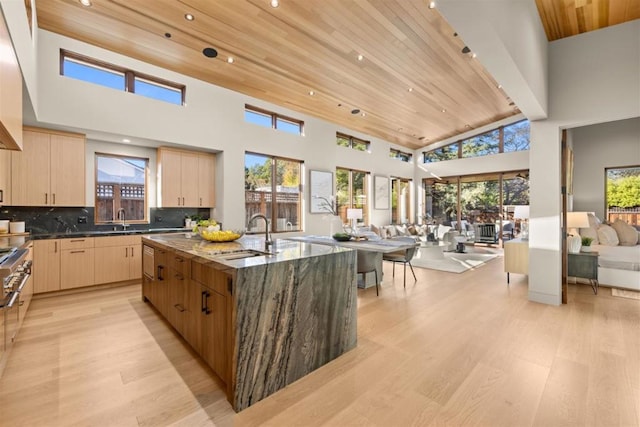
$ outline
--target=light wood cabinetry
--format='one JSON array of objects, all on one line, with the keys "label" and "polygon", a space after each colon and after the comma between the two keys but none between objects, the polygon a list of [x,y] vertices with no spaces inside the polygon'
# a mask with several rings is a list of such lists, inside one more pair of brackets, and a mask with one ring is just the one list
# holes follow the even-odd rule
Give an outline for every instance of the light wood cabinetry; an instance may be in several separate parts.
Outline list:
[{"label": "light wood cabinetry", "polygon": [[207,153],[201,153],[162,147],[158,151],[158,171],[160,178],[159,205],[163,207],[215,207],[215,155]]},{"label": "light wood cabinetry", "polygon": [[81,238],[79,239],[61,239],[60,283],[62,289],[70,289],[79,287],[90,286],[94,284],[94,238]]},{"label": "light wood cabinetry", "polygon": [[0,143],[10,149],[20,150],[23,144],[22,127],[23,116],[22,115],[23,102],[22,93],[22,75],[9,32],[2,13],[0,10],[0,49],[2,53],[2,58],[0,65]]},{"label": "light wood cabinetry", "polygon": [[0,205],[11,205],[11,151],[3,149],[0,149]]},{"label": "light wood cabinetry", "polygon": [[509,283],[510,278],[509,274],[512,273],[523,274],[528,275],[529,258],[528,240],[514,239],[504,243],[504,270],[507,274],[507,283]]},{"label": "light wood cabinetry", "polygon": [[38,240],[34,241],[34,260],[32,269],[34,281],[34,292],[35,294],[60,290],[60,268],[61,254],[60,239],[52,239],[48,240]]},{"label": "light wood cabinetry", "polygon": [[[201,284],[201,289],[202,297],[204,301],[200,319],[202,332],[201,337],[201,354],[203,358],[214,371],[221,378],[228,384],[229,374],[228,376],[227,360],[230,349],[227,342],[227,326],[228,322],[227,307],[227,297]],[[226,281],[227,277],[224,273],[217,272],[215,280]]]},{"label": "light wood cabinetry", "polygon": [[66,133],[34,128],[24,128],[23,152],[12,152],[11,159],[11,205],[26,206],[85,206],[85,139],[83,135]]},{"label": "light wood cabinetry", "polygon": [[117,282],[138,279],[141,277],[141,236],[109,236],[107,237],[99,237],[94,239],[95,266],[94,277],[94,283],[99,284]]}]

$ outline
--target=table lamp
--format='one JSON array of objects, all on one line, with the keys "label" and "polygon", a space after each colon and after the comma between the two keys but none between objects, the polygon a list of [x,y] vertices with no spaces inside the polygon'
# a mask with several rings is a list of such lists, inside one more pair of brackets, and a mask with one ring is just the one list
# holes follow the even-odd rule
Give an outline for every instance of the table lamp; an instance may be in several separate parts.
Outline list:
[{"label": "table lamp", "polygon": [[363,210],[358,208],[348,208],[347,211],[347,219],[351,220],[351,225],[352,233],[356,235],[356,229],[355,225],[357,221],[358,220],[363,218]]},{"label": "table lamp", "polygon": [[567,212],[567,226],[568,230],[567,245],[567,249],[569,253],[579,253],[581,246],[581,238],[578,228],[589,228],[589,222],[587,212]]},{"label": "table lamp", "polygon": [[528,229],[529,209],[529,205],[518,205],[514,207],[514,219],[521,219],[521,232],[520,236],[522,240],[528,240]]}]

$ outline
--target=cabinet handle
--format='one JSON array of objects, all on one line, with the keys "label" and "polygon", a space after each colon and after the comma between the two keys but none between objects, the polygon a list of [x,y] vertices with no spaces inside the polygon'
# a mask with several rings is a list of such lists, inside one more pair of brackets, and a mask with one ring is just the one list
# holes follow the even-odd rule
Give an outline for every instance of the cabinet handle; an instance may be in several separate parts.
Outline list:
[{"label": "cabinet handle", "polygon": [[79,251],[70,251],[71,254],[78,253],[85,253],[85,251],[83,250]]},{"label": "cabinet handle", "polygon": [[71,239],[70,242],[83,242],[86,240],[84,239]]},{"label": "cabinet handle", "polygon": [[57,241],[55,241],[54,244],[54,253],[57,253],[58,250],[57,245]]},{"label": "cabinet handle", "polygon": [[208,307],[208,299],[210,295],[209,291],[202,291],[201,304],[201,311],[206,314],[210,314],[211,312]]},{"label": "cabinet handle", "polygon": [[233,295],[233,281],[231,277],[227,277],[227,285],[228,291],[230,295]]},{"label": "cabinet handle", "polygon": [[178,203],[177,201],[179,207],[180,205],[180,197],[176,198],[178,199]]},{"label": "cabinet handle", "polygon": [[180,304],[175,304],[174,306],[178,311],[183,312],[187,310]]},{"label": "cabinet handle", "polygon": [[163,281],[165,279],[162,276],[163,270],[164,272],[164,267],[162,266],[158,266],[157,269],[157,276],[159,281]]},{"label": "cabinet handle", "polygon": [[200,196],[199,201],[199,206],[202,206],[202,199]]},{"label": "cabinet handle", "polygon": [[128,257],[128,248],[125,248],[125,257]]},{"label": "cabinet handle", "polygon": [[52,196],[52,204],[54,205],[56,204],[55,197],[55,193],[53,193]]},{"label": "cabinet handle", "polygon": [[182,206],[185,206],[185,199],[186,198],[182,197]]},{"label": "cabinet handle", "polygon": [[45,193],[45,204],[48,204],[48,193]]}]

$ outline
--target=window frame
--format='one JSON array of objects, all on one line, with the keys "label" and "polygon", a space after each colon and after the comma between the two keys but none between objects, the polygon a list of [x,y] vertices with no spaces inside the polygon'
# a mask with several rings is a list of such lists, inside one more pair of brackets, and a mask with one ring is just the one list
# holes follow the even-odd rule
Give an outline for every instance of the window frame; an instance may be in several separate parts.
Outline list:
[{"label": "window frame", "polygon": [[[349,148],[361,152],[370,152],[371,142],[360,138],[356,137],[340,132],[336,132],[336,144],[341,147],[345,148]],[[340,139],[348,141],[348,146],[341,145],[337,142]],[[355,147],[358,145],[364,145],[365,149],[363,150]]]},{"label": "window frame", "polygon": [[[94,224],[99,225],[110,225],[119,223],[116,213],[117,211],[115,201],[120,198],[114,197],[114,204],[113,209],[114,213],[112,221],[104,221],[99,219],[98,198],[98,189],[99,185],[98,178],[98,157],[108,157],[122,159],[131,159],[142,160],[145,162],[144,181],[144,215],[143,219],[126,219],[127,224],[149,224],[149,176],[150,172],[149,163],[149,158],[136,156],[110,153],[96,152],[94,154]],[[122,205],[118,205],[118,209],[123,206]]]},{"label": "window frame", "polygon": [[[271,118],[271,128],[295,135],[298,133],[289,132],[285,130],[278,127],[278,120],[289,124],[297,125],[299,129],[299,136],[304,136],[304,121],[287,116],[274,112],[258,107],[253,106],[245,103],[244,113],[249,112],[269,117]],[[257,123],[249,122],[257,125],[262,127],[262,125]],[[245,122],[247,121],[245,115]]]},{"label": "window frame", "polygon": [[411,163],[413,159],[413,154],[408,152],[404,152],[400,150],[392,148],[390,148],[390,158],[396,159],[407,163]]},{"label": "window frame", "polygon": [[[271,190],[268,192],[263,192],[271,195],[271,210],[270,215],[265,214],[270,220],[270,224],[269,233],[300,232],[304,231],[303,222],[303,189],[304,161],[302,160],[278,156],[259,153],[249,151],[245,151],[245,155],[252,155],[264,157],[271,161],[271,173],[270,182]],[[272,220],[277,217],[277,160],[289,162],[296,162],[299,166],[298,204],[297,205],[298,229],[286,230],[277,230],[277,221]],[[249,231],[249,216],[247,210],[246,192],[251,190],[246,189],[246,180],[245,182],[245,226],[247,230],[247,234],[259,234],[263,232],[259,231]]]},{"label": "window frame", "polygon": [[620,219],[634,226],[640,225],[640,206],[630,207],[610,206],[609,199],[610,198],[609,191],[609,173],[612,171],[620,171],[625,170],[640,169],[640,165],[628,165],[630,166],[608,167],[604,167],[604,210],[605,220],[610,223],[614,223],[616,219]]},{"label": "window frame", "polygon": [[[67,76],[64,71],[64,64],[67,59],[85,66],[94,67],[105,71],[112,72],[124,75],[124,92],[135,93],[135,82],[136,78],[140,79],[155,85],[180,92],[181,103],[179,104],[158,98],[144,96],[148,98],[164,102],[170,104],[184,106],[186,95],[186,85],[180,84],[123,67],[63,49],[60,49],[59,65],[60,69],[60,75],[70,78],[76,78]],[[93,84],[98,84],[88,80],[76,79],[78,80]]]},{"label": "window frame", "polygon": [[[364,174],[363,181],[365,201],[362,205],[363,213],[362,221],[364,226],[369,226],[369,216],[371,209],[371,172],[343,167],[337,166],[335,172],[336,210],[344,225],[349,222],[346,216],[346,210],[352,208],[360,208],[354,202],[356,195],[353,187],[354,181],[353,173],[360,173]],[[347,196],[348,202],[344,204],[340,204],[338,196],[338,172],[339,170],[348,172],[348,194]]]},{"label": "window frame", "polygon": [[[409,178],[395,177],[391,176],[391,224],[402,224],[396,220],[399,218],[401,196],[397,190],[397,189],[401,189],[402,184],[407,185],[408,192],[407,193],[408,200],[406,205],[407,213],[407,222],[411,223],[414,216],[414,203],[412,203],[413,197],[413,179]],[[394,202],[396,205],[394,208]],[[396,219],[394,222],[394,216]]]}]

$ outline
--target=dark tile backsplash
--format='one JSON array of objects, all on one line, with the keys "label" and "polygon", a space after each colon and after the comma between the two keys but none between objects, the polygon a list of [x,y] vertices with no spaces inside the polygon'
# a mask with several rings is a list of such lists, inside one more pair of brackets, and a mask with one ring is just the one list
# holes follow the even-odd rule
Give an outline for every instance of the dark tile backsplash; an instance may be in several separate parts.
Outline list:
[{"label": "dark tile backsplash", "polygon": [[[81,208],[77,207],[0,207],[0,220],[7,219],[14,221],[25,221],[25,230],[34,234],[65,233],[91,231],[104,231],[113,230],[115,225],[120,230],[118,221],[113,224],[106,224],[95,225],[94,220],[94,207]],[[209,218],[210,210],[193,208],[150,208],[149,224],[131,224],[129,229],[167,228],[182,227],[186,216],[198,215],[204,219]]]}]

